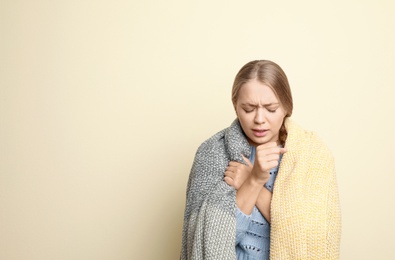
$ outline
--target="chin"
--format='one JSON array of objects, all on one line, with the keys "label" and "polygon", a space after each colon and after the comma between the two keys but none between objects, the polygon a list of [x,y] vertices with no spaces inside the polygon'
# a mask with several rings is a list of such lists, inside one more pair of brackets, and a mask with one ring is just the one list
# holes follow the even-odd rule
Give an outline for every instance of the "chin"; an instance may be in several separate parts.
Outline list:
[{"label": "chin", "polygon": [[258,138],[250,139],[252,143],[253,143],[258,146],[258,145],[262,145],[266,143],[270,142],[270,138],[264,137],[262,138]]},{"label": "chin", "polygon": [[266,138],[258,138],[260,139],[255,138],[254,139],[250,139],[253,144],[257,146],[260,145],[264,144],[268,142]]}]

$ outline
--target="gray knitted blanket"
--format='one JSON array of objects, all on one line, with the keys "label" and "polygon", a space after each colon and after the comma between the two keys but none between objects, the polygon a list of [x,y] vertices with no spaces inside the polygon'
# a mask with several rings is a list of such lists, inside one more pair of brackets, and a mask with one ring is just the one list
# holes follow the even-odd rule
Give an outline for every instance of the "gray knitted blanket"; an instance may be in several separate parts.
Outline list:
[{"label": "gray knitted blanket", "polygon": [[237,118],[230,126],[216,134],[204,142],[197,150],[190,174],[187,189],[187,195],[182,238],[182,248],[180,260],[198,260],[196,259],[213,260],[227,259],[226,260],[236,259],[235,243],[236,233],[236,225],[235,212],[236,208],[235,193],[235,189],[227,184],[223,181],[225,169],[228,165],[229,161],[234,161],[243,162],[242,158],[242,154],[248,158],[250,155],[250,146],[242,130]]}]

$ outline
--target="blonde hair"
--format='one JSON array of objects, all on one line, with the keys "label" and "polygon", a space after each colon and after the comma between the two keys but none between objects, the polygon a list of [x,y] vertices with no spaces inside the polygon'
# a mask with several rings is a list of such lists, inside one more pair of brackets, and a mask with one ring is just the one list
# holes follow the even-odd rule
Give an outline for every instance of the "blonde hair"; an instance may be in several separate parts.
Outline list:
[{"label": "blonde hair", "polygon": [[[293,102],[291,90],[289,85],[288,80],[286,75],[279,65],[271,61],[267,60],[256,60],[248,63],[243,66],[237,74],[235,78],[232,90],[232,102],[235,108],[237,102],[239,91],[244,84],[251,80],[255,79],[259,81],[272,89],[286,113],[285,117],[289,117],[292,115],[293,107]],[[282,127],[280,129],[279,136],[280,142],[284,144],[287,136],[286,130],[283,123]]]}]

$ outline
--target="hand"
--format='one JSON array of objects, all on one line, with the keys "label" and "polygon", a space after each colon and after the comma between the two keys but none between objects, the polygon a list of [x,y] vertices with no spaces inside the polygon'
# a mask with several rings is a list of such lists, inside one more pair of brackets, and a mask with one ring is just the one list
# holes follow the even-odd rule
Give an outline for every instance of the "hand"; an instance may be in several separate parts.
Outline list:
[{"label": "hand", "polygon": [[263,184],[267,182],[270,177],[270,170],[273,168],[278,166],[278,162],[280,154],[284,154],[287,150],[283,148],[278,147],[276,142],[270,142],[256,147],[256,156],[254,165],[252,170],[252,174],[255,179]]},{"label": "hand", "polygon": [[247,165],[235,161],[231,161],[226,169],[225,174],[224,181],[229,185],[233,187],[237,190],[238,190],[245,181],[251,174],[251,173],[253,166],[249,159],[245,157],[242,155],[243,158]]}]

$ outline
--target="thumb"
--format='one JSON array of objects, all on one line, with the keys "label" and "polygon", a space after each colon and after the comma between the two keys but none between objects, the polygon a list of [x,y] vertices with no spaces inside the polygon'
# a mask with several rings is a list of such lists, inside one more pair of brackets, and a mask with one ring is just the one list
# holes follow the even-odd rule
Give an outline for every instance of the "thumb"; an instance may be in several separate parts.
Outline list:
[{"label": "thumb", "polygon": [[285,148],[280,148],[280,154],[283,154],[287,152],[287,149]]},{"label": "thumb", "polygon": [[243,160],[245,161],[247,165],[252,167],[253,166],[251,162],[248,158],[243,155],[242,156]]}]

